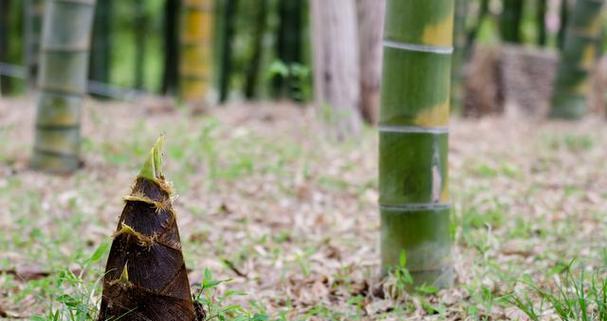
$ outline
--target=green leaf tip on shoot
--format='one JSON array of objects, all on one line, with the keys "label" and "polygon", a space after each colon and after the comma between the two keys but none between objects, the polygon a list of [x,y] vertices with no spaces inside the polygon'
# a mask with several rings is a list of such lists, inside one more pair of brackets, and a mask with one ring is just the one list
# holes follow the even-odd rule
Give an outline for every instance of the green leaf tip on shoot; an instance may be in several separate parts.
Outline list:
[{"label": "green leaf tip on shoot", "polygon": [[163,178],[162,169],[162,150],[164,145],[165,139],[164,135],[161,135],[156,141],[153,147],[150,151],[148,157],[140,171],[138,176],[154,181],[158,180]]}]

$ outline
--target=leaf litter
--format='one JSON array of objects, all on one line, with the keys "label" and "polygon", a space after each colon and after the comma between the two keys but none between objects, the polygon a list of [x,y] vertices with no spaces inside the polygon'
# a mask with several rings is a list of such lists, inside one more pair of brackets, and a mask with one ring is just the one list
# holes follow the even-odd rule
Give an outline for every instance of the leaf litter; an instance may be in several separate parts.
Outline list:
[{"label": "leaf litter", "polygon": [[[539,286],[549,287],[553,271],[575,258],[589,270],[605,267],[605,225],[607,218],[607,127],[602,119],[590,118],[576,123],[536,122],[502,118],[471,120],[454,119],[451,126],[450,173],[454,228],[454,252],[457,286],[430,294],[416,293],[394,296],[389,281],[379,279],[379,217],[377,211],[377,136],[371,128],[363,136],[340,144],[330,142],[311,109],[283,104],[233,105],[215,110],[209,116],[192,116],[185,110],[156,113],[131,104],[87,102],[83,128],[84,169],[69,177],[46,176],[27,169],[33,114],[32,101],[6,98],[0,105],[0,137],[4,143],[0,155],[0,270],[16,273],[0,273],[0,307],[17,315],[32,315],[48,312],[48,299],[71,289],[58,288],[40,281],[14,278],[20,266],[33,266],[52,275],[63,269],[73,269],[112,233],[128,187],[143,155],[159,133],[167,134],[166,170],[178,195],[173,206],[178,217],[185,260],[193,287],[202,281],[206,268],[219,280],[230,280],[216,286],[219,294],[237,290],[241,295],[229,296],[229,304],[252,307],[275,318],[282,315],[291,320],[401,320],[476,320],[526,319],[520,312],[500,299],[520,288],[520,280],[527,277]],[[104,270],[99,263],[90,265],[84,277],[99,278]]]}]

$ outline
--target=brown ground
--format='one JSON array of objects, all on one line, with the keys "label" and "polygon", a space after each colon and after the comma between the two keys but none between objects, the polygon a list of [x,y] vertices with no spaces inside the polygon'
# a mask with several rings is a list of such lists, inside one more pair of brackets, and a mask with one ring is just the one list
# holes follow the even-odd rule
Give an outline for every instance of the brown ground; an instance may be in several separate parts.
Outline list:
[{"label": "brown ground", "polygon": [[[175,202],[191,283],[200,283],[204,268],[209,268],[217,279],[231,279],[219,286],[218,298],[228,289],[246,292],[225,301],[245,305],[247,309],[298,320],[400,320],[406,315],[409,320],[525,319],[520,312],[498,299],[520,288],[516,282],[525,275],[538,284],[549,285],[551,269],[576,257],[591,270],[602,266],[607,200],[607,127],[602,119],[588,119],[577,123],[527,122],[497,118],[477,120],[453,120],[450,153],[451,187],[454,209],[457,286],[434,295],[392,295],[393,280],[379,281],[377,191],[376,134],[369,128],[362,137],[342,144],[328,142],[312,110],[285,105],[233,105],[212,113],[212,117],[118,103],[88,103],[83,127],[85,168],[70,177],[49,176],[28,170],[26,164],[31,143],[33,110],[29,101],[0,99],[0,270],[52,272],[67,268],[80,270],[82,260],[111,235],[122,207],[121,196],[126,194],[147,150],[160,132],[167,135],[166,175],[172,179],[179,197]],[[73,286],[47,284],[0,273],[0,312],[21,316],[48,312],[49,298],[76,291]],[[103,268],[105,257],[88,268],[86,276],[93,281]]]}]

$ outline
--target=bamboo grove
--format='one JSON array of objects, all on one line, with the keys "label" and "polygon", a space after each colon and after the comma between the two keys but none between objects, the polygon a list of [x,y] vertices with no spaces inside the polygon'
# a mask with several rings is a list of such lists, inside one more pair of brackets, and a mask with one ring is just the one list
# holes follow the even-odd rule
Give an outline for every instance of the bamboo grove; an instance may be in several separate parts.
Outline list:
[{"label": "bamboo grove", "polygon": [[[91,91],[96,97],[125,98],[128,86],[142,93],[158,93],[175,95],[191,105],[193,100],[224,103],[233,97],[242,97],[247,100],[288,99],[306,103],[315,96],[316,84],[323,79],[314,77],[317,68],[312,68],[321,38],[313,29],[316,13],[310,11],[314,1],[298,0],[164,0],[157,2],[103,0],[98,3],[95,15],[89,71],[94,84],[116,85],[126,90],[119,93]],[[467,98],[463,88],[468,80],[460,67],[469,63],[476,45],[487,46],[496,38],[508,46],[533,46],[563,53],[554,86],[550,116],[557,118],[580,118],[565,113],[585,114],[588,92],[587,71],[595,65],[596,55],[604,46],[603,20],[600,14],[603,1],[596,0],[570,1],[454,0],[456,4],[455,60],[463,62],[455,64],[452,93],[455,111],[459,113]],[[0,73],[3,94],[35,88],[40,61],[41,25],[45,0],[3,0],[0,21],[0,48],[0,61],[24,65],[24,72]],[[378,72],[380,64],[374,61],[380,52],[374,42],[380,37],[373,27],[381,24],[382,10],[373,10],[385,1],[347,0],[341,8],[356,7],[357,14],[339,20],[359,27],[358,44],[360,72],[368,75],[358,80],[341,81],[345,87],[347,82],[361,82],[359,99],[348,99],[358,106],[362,119],[373,125],[377,120]],[[124,48],[111,45],[125,36],[133,40]],[[23,85],[11,77],[24,77],[28,81]]]},{"label": "bamboo grove", "polygon": [[[7,9],[18,7],[24,11],[19,21],[23,35],[23,87],[37,95],[31,165],[36,170],[62,174],[76,171],[83,163],[80,153],[82,109],[91,83],[110,85],[115,78],[130,77],[136,103],[154,90],[147,87],[147,66],[153,55],[145,55],[150,43],[160,42],[167,48],[157,50],[159,90],[190,107],[212,108],[234,97],[245,100],[266,99],[286,99],[303,105],[314,97],[321,123],[336,135],[326,135],[328,140],[358,139],[364,131],[364,120],[379,131],[378,173],[381,269],[385,275],[401,267],[409,271],[415,283],[447,288],[454,282],[448,164],[449,120],[452,111],[459,112],[467,104],[466,67],[483,48],[479,40],[488,33],[502,43],[490,68],[496,73],[490,77],[497,87],[496,96],[508,91],[506,51],[531,45],[542,54],[545,50],[559,58],[544,116],[575,121],[588,113],[592,72],[605,45],[604,0],[559,1],[560,7],[547,0],[533,2],[533,15],[525,14],[531,6],[516,0],[489,1],[478,0],[473,11],[468,0],[384,0],[342,0],[254,0],[168,0],[164,3],[162,41],[148,41],[146,28],[154,25],[147,17],[148,4],[140,0],[133,5],[115,0],[29,0],[21,2],[3,2],[0,14],[0,59],[15,60],[9,37],[17,23]],[[151,294],[168,308],[140,318],[153,318],[173,313],[191,320],[195,315],[168,185],[160,171],[160,142],[153,149],[129,196],[114,237],[114,244],[108,260],[100,318],[112,318],[141,305]],[[127,72],[115,67],[123,58],[112,52],[122,45],[112,39],[116,29],[107,23],[124,7],[133,9],[135,30],[128,36],[132,67]],[[153,263],[159,266],[152,279],[142,277],[144,268]],[[560,25],[549,28],[549,18],[559,16]],[[3,95],[12,84],[1,78]],[[525,27],[527,16],[532,16],[533,28]],[[161,261],[170,256],[170,266]]]}]

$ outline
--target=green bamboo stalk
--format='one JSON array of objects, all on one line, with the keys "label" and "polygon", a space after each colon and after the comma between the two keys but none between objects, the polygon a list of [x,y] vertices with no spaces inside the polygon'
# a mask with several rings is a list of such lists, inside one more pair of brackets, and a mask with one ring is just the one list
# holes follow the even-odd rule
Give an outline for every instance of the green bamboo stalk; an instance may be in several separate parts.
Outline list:
[{"label": "green bamboo stalk", "polygon": [[546,46],[547,42],[546,16],[547,10],[547,0],[537,0],[537,13],[536,11],[537,19],[537,44],[540,46]]},{"label": "green bamboo stalk", "polygon": [[570,23],[567,27],[564,46],[559,61],[552,99],[552,107],[550,113],[550,118],[556,118],[573,120],[583,117],[587,109],[587,96],[590,90],[589,71],[594,66],[597,48],[597,42],[600,35],[601,23],[601,12],[603,5],[603,0],[577,0],[572,14]]},{"label": "green bamboo stalk", "polygon": [[503,10],[500,17],[500,32],[502,39],[507,42],[514,43],[520,43],[520,29],[522,18],[523,7],[524,1],[520,0],[503,0]]},{"label": "green bamboo stalk", "polygon": [[114,0],[98,0],[96,7],[94,20],[92,41],[91,46],[91,55],[89,67],[89,77],[90,79],[104,83],[110,83],[111,59],[112,46],[111,39],[111,26],[113,6]]},{"label": "green bamboo stalk", "polygon": [[557,35],[557,47],[561,50],[563,50],[565,41],[565,36],[569,18],[570,2],[569,0],[561,0],[559,11],[559,18],[560,22],[559,29]]},{"label": "green bamboo stalk", "polygon": [[447,164],[450,85],[454,7],[454,0],[389,0],[387,4],[384,41],[384,58],[382,96],[382,103],[380,115],[379,178],[380,197],[382,269],[386,272],[399,265],[399,257],[404,252],[407,258],[406,267],[412,275],[415,284],[431,284],[438,287],[449,287],[453,281],[451,256],[450,217]]},{"label": "green bamboo stalk", "polygon": [[[10,18],[11,0],[0,0],[0,62],[4,62],[8,61],[9,55],[10,33],[14,31],[11,30]],[[0,75],[0,95],[5,95],[9,93],[11,84],[9,78],[4,76]]]},{"label": "green bamboo stalk", "polygon": [[163,94],[175,94],[178,86],[179,46],[179,31],[178,26],[180,6],[180,0],[166,0],[164,10],[164,15],[163,28],[164,32],[163,39],[164,45],[163,70],[163,74],[161,90]]},{"label": "green bamboo stalk", "polygon": [[235,32],[235,17],[237,16],[238,0],[224,0],[223,5],[221,31],[221,51],[221,59],[218,78],[219,94],[219,102],[223,103],[227,101],[230,89],[230,82],[232,74],[233,44],[233,40]]},{"label": "green bamboo stalk", "polygon": [[489,0],[480,0],[479,8],[477,16],[475,20],[475,24],[467,34],[466,37],[466,42],[464,52],[464,60],[469,60],[472,55],[473,50],[480,28],[484,21],[486,17],[490,15]]},{"label": "green bamboo stalk", "polygon": [[27,80],[28,86],[30,89],[35,88],[39,65],[40,46],[42,25],[43,21],[42,17],[45,10],[45,4],[44,0],[27,0],[25,3],[24,35],[25,33],[25,63],[27,70]]},{"label": "green bamboo stalk", "polygon": [[41,66],[38,77],[38,86],[40,90],[36,122],[36,134],[31,166],[36,169],[51,172],[66,173],[74,171],[79,167],[80,129],[80,121],[81,107],[86,90],[89,52],[89,44],[94,14],[95,0],[50,0],[46,4],[41,53]]},{"label": "green bamboo stalk", "polygon": [[186,266],[183,257],[176,216],[172,206],[172,191],[162,172],[162,159],[161,152],[163,141],[161,136],[151,151],[137,178],[130,194],[124,197],[125,205],[115,232],[104,275],[102,299],[98,321],[114,320],[131,321],[147,320],[152,321],[186,321],[203,320],[197,314],[191,295]]},{"label": "green bamboo stalk", "polygon": [[[303,38],[302,36],[304,4],[302,0],[294,0],[284,1],[279,1],[278,7],[279,24],[276,33],[276,52],[277,58],[286,65],[299,64],[303,64],[302,49]],[[300,90],[297,86],[296,82],[291,76],[275,75],[272,80],[272,95],[276,98],[280,98],[287,96],[291,99],[301,101],[301,97]]]},{"label": "green bamboo stalk", "polygon": [[252,46],[253,53],[251,58],[245,71],[245,84],[244,93],[246,98],[250,100],[258,97],[260,78],[260,71],[263,47],[263,40],[266,28],[266,20],[268,8],[268,0],[257,0],[255,22],[254,30],[251,39],[253,43]]},{"label": "green bamboo stalk", "polygon": [[134,27],[133,40],[135,45],[134,60],[135,61],[134,68],[134,87],[137,89],[143,89],[144,87],[146,56],[146,36],[148,26],[148,22],[146,10],[146,1],[134,1],[134,8],[135,13],[134,22]]},{"label": "green bamboo stalk", "polygon": [[466,35],[466,20],[468,9],[468,0],[455,0],[455,9],[454,32],[453,38],[454,40],[454,51],[452,59],[451,92],[451,109],[458,114],[462,109],[463,94],[462,83],[464,69],[465,59]]}]

